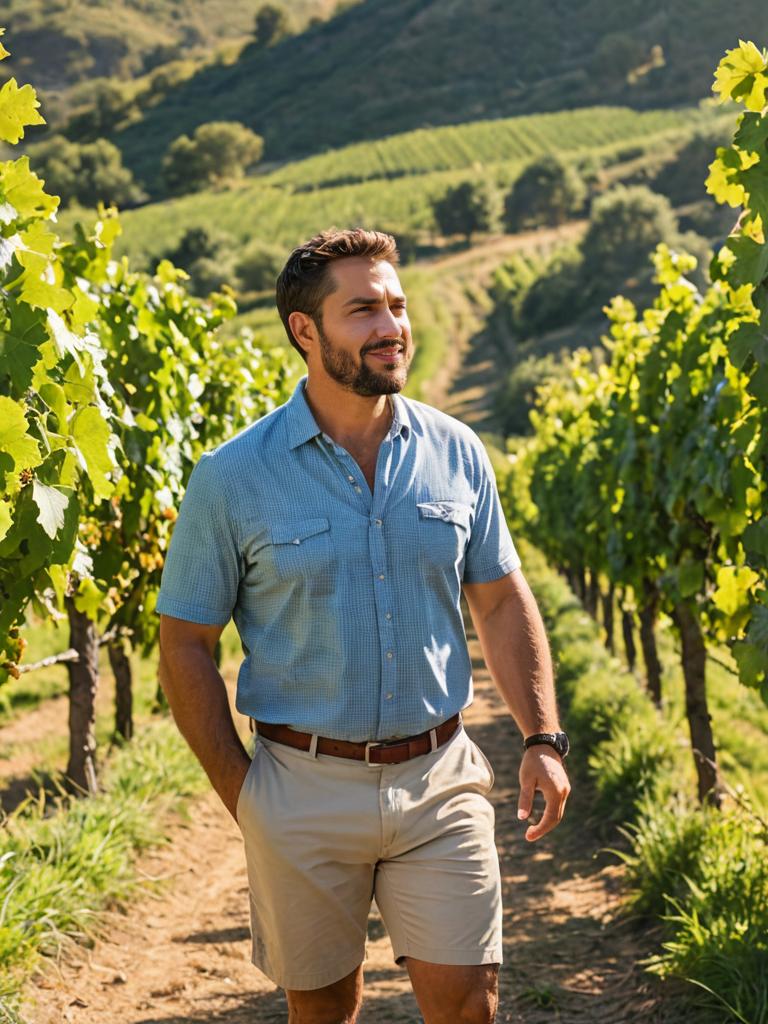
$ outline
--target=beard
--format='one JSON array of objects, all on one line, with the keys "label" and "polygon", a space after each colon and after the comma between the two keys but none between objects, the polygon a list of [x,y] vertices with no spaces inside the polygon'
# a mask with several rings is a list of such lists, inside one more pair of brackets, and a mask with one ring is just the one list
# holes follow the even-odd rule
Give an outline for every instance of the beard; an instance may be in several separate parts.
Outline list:
[{"label": "beard", "polygon": [[344,387],[361,396],[370,397],[399,393],[406,384],[410,359],[407,347],[403,347],[402,360],[385,365],[384,369],[378,371],[370,368],[365,361],[364,356],[368,352],[390,347],[395,343],[399,345],[405,344],[399,339],[384,340],[361,349],[359,364],[351,353],[335,348],[320,324],[317,324],[320,344],[321,361],[329,376]]}]

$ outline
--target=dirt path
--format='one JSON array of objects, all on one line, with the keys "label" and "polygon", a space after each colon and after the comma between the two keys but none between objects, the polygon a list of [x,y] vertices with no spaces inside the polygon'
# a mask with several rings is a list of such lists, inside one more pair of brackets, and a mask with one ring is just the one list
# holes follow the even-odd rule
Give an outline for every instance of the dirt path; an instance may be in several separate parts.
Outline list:
[{"label": "dirt path", "polygon": [[[482,325],[487,309],[476,305],[475,312],[479,330],[472,336],[456,331],[446,346],[446,358],[432,381],[423,386],[424,400],[463,420],[478,431],[493,431],[495,427],[492,412],[492,398],[494,390],[503,381],[498,372],[496,351]],[[586,229],[587,221],[579,220],[554,228],[547,228],[489,239],[481,245],[438,258],[426,264],[449,273],[460,287],[470,283],[481,288],[488,288],[494,269],[515,253],[550,250],[579,239]]]}]

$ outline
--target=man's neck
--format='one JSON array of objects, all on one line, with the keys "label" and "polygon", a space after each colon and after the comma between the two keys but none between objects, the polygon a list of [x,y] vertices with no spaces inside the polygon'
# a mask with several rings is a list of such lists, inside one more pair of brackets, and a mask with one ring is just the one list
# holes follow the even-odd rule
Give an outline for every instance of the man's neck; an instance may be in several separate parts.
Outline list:
[{"label": "man's neck", "polygon": [[305,398],[320,429],[338,444],[350,451],[368,450],[378,447],[390,428],[394,412],[394,405],[391,396],[386,395],[366,397],[358,395],[332,381],[321,381],[307,380],[305,387]]}]

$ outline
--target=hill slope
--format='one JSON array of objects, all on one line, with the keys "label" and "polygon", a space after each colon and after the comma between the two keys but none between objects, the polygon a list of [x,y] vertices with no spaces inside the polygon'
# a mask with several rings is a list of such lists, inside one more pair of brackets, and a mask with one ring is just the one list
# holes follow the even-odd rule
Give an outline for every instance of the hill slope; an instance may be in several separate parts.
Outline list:
[{"label": "hill slope", "polygon": [[[0,24],[8,29],[7,44],[12,51],[11,59],[2,66],[2,80],[15,74],[20,80],[33,82],[40,89],[58,91],[84,79],[96,76],[131,77],[163,61],[190,56],[190,51],[200,53],[230,42],[244,42],[252,33],[258,0],[197,0],[181,3],[176,0],[55,0],[0,0]],[[326,17],[334,10],[336,0],[269,0],[289,10],[295,28],[304,27],[313,16]]]},{"label": "hill slope", "polygon": [[114,137],[134,172],[155,192],[161,156],[171,140],[210,119],[242,120],[266,138],[266,159],[281,160],[417,127],[601,104],[656,107],[692,103],[711,92],[712,70],[726,48],[735,45],[740,36],[762,42],[768,39],[768,7],[763,0],[695,0],[671,5],[665,0],[585,0],[578,4],[563,0],[540,4],[532,0],[366,0],[349,10],[266,51],[247,46],[235,64],[210,66],[172,92],[140,121]]}]

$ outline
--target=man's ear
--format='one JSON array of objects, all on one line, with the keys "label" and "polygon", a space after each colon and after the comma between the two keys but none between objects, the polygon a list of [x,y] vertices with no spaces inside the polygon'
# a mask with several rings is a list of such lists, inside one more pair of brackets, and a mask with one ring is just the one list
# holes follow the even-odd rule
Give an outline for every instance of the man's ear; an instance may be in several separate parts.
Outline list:
[{"label": "man's ear", "polygon": [[288,318],[288,322],[294,337],[307,355],[318,342],[318,334],[316,326],[313,319],[307,314],[299,311],[293,311]]}]

